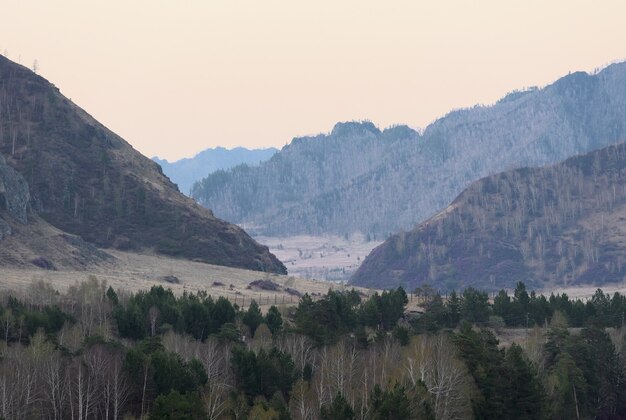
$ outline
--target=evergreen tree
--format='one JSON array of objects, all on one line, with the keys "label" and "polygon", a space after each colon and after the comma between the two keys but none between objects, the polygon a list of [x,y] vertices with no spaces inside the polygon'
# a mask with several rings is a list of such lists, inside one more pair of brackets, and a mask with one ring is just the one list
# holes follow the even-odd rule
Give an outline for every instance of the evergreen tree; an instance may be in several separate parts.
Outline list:
[{"label": "evergreen tree", "polygon": [[469,287],[463,291],[460,301],[461,318],[472,323],[483,323],[487,321],[490,314],[490,310],[487,293],[479,291],[471,287]]},{"label": "evergreen tree", "polygon": [[156,398],[150,417],[151,420],[201,420],[207,418],[202,402],[196,393],[192,393],[182,394],[175,390],[166,395],[161,395]]},{"label": "evergreen tree", "polygon": [[447,315],[448,316],[447,323],[448,328],[455,328],[460,321],[461,314],[460,313],[460,300],[457,293],[454,289],[450,294],[446,303]]},{"label": "evergreen tree", "polygon": [[384,391],[381,390],[380,386],[376,384],[372,393],[371,399],[372,409],[372,419],[378,420],[407,419],[411,417],[411,404],[405,392],[405,388],[396,383],[392,389]]},{"label": "evergreen tree", "polygon": [[451,338],[460,356],[465,362],[480,392],[479,396],[472,401],[475,418],[492,419],[504,418],[505,412],[506,372],[503,366],[504,352],[498,348],[498,341],[490,330],[474,331],[469,323],[462,323],[458,333],[452,334]]},{"label": "evergreen tree", "polygon": [[265,317],[265,322],[274,336],[281,330],[283,323],[282,315],[276,306],[272,305],[269,309]]},{"label": "evergreen tree", "polygon": [[322,406],[320,416],[322,420],[351,420],[355,419],[355,415],[353,409],[345,398],[339,393],[337,393],[331,404]]},{"label": "evergreen tree", "polygon": [[528,360],[525,356],[521,347],[514,343],[506,352],[504,363],[504,369],[507,385],[504,393],[505,417],[511,419],[538,419],[543,417],[543,390],[536,373]]},{"label": "evergreen tree", "polygon": [[257,328],[263,321],[263,317],[260,309],[256,301],[257,300],[252,300],[248,309],[244,315],[242,320],[245,325],[249,327],[250,331],[250,335],[253,337],[255,332]]}]

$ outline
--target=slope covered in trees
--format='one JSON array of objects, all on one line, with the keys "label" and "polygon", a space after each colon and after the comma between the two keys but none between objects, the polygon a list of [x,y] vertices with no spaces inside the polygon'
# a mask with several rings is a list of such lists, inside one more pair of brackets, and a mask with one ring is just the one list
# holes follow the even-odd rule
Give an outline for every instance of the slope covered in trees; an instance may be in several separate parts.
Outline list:
[{"label": "slope covered in trees", "polygon": [[85,240],[99,246],[141,250],[148,249],[161,253],[218,264],[264,271],[286,272],[285,268],[268,250],[251,239],[242,229],[214,217],[212,213],[178,192],[175,186],[162,173],[158,165],[136,151],[124,140],[107,129],[61,94],[57,88],[31,71],[0,56],[0,152],[6,159],[6,163],[19,172],[28,184],[30,195],[29,207],[56,228],[80,236]]},{"label": "slope covered in trees", "polygon": [[260,149],[249,149],[241,147],[237,147],[232,149],[226,149],[222,147],[205,149],[191,158],[185,158],[172,162],[154,156],[152,160],[158,163],[167,177],[178,186],[179,190],[187,195],[190,194],[192,185],[210,174],[218,170],[225,170],[238,165],[245,164],[254,166],[272,157],[278,150],[274,148]]},{"label": "slope covered in trees", "polygon": [[622,143],[566,160],[562,163],[543,168],[513,170],[488,177],[474,183],[444,210],[412,231],[396,234],[371,252],[351,279],[352,284],[364,286],[395,287],[400,284],[413,288],[426,283],[439,289],[452,289],[470,286],[488,290],[513,287],[517,281],[525,281],[536,288],[550,285],[599,284],[622,281],[625,277],[624,256],[626,240],[626,144]]},{"label": "slope covered in trees", "polygon": [[211,207],[216,215],[232,222],[254,227],[258,233],[272,235],[335,233],[342,234],[360,231],[380,240],[401,229],[410,229],[443,208],[471,182],[487,175],[517,167],[538,166],[559,162],[569,157],[594,150],[626,139],[626,63],[612,65],[596,74],[573,73],[544,88],[512,93],[492,106],[480,106],[453,112],[433,123],[420,134],[403,125],[381,131],[371,123],[339,123],[329,134],[295,139],[272,158],[257,168],[243,166],[213,174],[194,186],[192,194],[203,205]]}]

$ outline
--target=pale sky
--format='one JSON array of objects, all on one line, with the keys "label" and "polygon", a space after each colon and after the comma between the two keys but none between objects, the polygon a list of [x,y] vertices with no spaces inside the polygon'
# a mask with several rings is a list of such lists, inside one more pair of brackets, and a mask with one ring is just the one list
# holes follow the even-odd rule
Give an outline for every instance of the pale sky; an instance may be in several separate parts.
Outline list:
[{"label": "pale sky", "polygon": [[589,71],[613,61],[626,59],[626,5],[625,1],[533,0],[518,1],[386,0],[262,0],[101,0],[0,0],[0,52],[30,67],[37,58],[39,73],[59,87],[68,97],[147,156],[159,155],[171,161],[213,146],[282,147],[295,136],[328,132],[337,121],[369,119],[381,127],[399,123],[422,128],[451,109],[491,103],[513,89],[549,83],[573,70]]}]

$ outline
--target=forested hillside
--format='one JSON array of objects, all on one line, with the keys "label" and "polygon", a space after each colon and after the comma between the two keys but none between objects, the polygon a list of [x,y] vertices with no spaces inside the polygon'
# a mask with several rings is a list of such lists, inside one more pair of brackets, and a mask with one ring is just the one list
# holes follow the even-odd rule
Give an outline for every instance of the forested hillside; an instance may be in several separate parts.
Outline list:
[{"label": "forested hillside", "polygon": [[509,94],[493,106],[480,106],[452,112],[429,126],[420,134],[402,125],[381,131],[371,123],[340,123],[328,134],[294,139],[270,160],[255,168],[244,166],[217,172],[195,185],[191,196],[227,220],[253,227],[256,233],[275,235],[306,233],[349,233],[360,231],[374,238],[383,239],[401,229],[410,229],[444,207],[472,181],[496,172],[518,167],[546,165],[626,139],[626,63],[611,65],[597,74],[573,73],[542,89],[535,89]]},{"label": "forested hillside", "polygon": [[[215,299],[205,293],[176,295],[160,286],[131,295],[114,289],[92,277],[61,295],[45,282],[34,282],[19,294],[4,291],[0,296],[0,415],[6,419],[44,418],[153,419],[319,419],[327,420],[382,419],[436,419],[623,418],[626,412],[623,352],[626,333],[623,323],[626,298],[618,293],[611,297],[599,290],[587,303],[563,295],[539,296],[518,284],[513,297],[502,290],[491,305],[486,294],[470,288],[445,300],[432,290],[422,289],[419,294],[424,314],[404,314],[409,298],[402,288],[363,298],[357,291],[331,291],[319,297],[304,296],[296,307],[272,306],[263,314],[254,301],[242,310],[222,297]],[[526,329],[510,328],[524,324]]]},{"label": "forested hillside", "polygon": [[626,243],[626,143],[621,143],[544,168],[514,170],[491,176],[474,183],[444,210],[412,231],[398,233],[372,251],[351,279],[352,284],[364,286],[393,287],[401,284],[412,288],[426,283],[439,289],[452,289],[470,286],[488,290],[512,288],[516,281],[525,281],[538,288],[550,285],[597,284],[623,281],[626,275],[624,260]]},{"label": "forested hillside", "polygon": [[242,229],[214,217],[212,213],[178,192],[175,186],[162,173],[158,165],[136,151],[124,140],[107,129],[61,94],[55,86],[26,68],[0,56],[0,153],[25,181],[29,193],[26,205],[55,227],[99,246],[123,249],[146,250],[218,264],[264,271],[286,272],[285,268],[268,250],[251,239]]},{"label": "forested hillside", "polygon": [[232,149],[226,149],[222,147],[217,147],[204,150],[191,158],[186,158],[171,162],[154,156],[152,160],[158,163],[167,177],[178,186],[179,190],[189,196],[193,184],[207,176],[211,173],[221,169],[223,170],[243,164],[253,165],[257,165],[261,162],[267,160],[279,150],[274,148],[258,149],[249,149],[241,147],[237,147]]}]

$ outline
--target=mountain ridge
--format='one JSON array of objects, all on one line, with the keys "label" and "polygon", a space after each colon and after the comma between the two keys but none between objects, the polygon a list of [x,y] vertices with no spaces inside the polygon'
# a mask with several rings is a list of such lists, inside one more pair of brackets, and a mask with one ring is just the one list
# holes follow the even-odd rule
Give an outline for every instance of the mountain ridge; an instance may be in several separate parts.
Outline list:
[{"label": "mountain ridge", "polygon": [[257,243],[240,228],[214,217],[212,213],[181,194],[170,180],[164,176],[158,164],[143,156],[120,137],[109,130],[61,94],[55,86],[26,68],[0,56],[0,154],[4,155],[7,164],[20,173],[28,184],[31,209],[52,226],[100,247],[155,252],[221,265],[283,273],[287,270],[265,247]]},{"label": "mountain ridge", "polygon": [[495,104],[453,111],[429,125],[420,133],[405,126],[394,127],[381,131],[370,122],[338,123],[329,134],[297,138],[270,159],[255,168],[235,168],[209,176],[195,186],[191,195],[200,203],[210,206],[217,215],[235,223],[255,227],[254,233],[271,236],[334,233],[343,235],[359,231],[381,240],[401,229],[409,229],[445,206],[471,182],[484,176],[517,167],[546,165],[626,139],[626,63],[614,64],[595,74],[572,73],[543,88],[511,93]]},{"label": "mountain ridge", "polygon": [[213,148],[209,148],[202,151],[190,158],[185,158],[170,162],[166,159],[160,159],[157,155],[151,159],[158,163],[161,167],[165,175],[178,186],[179,190],[189,196],[193,184],[211,173],[221,169],[227,169],[241,164],[245,164],[253,166],[268,159],[279,150],[275,148],[268,148],[250,149],[243,147],[237,147],[229,149],[220,146]]}]

